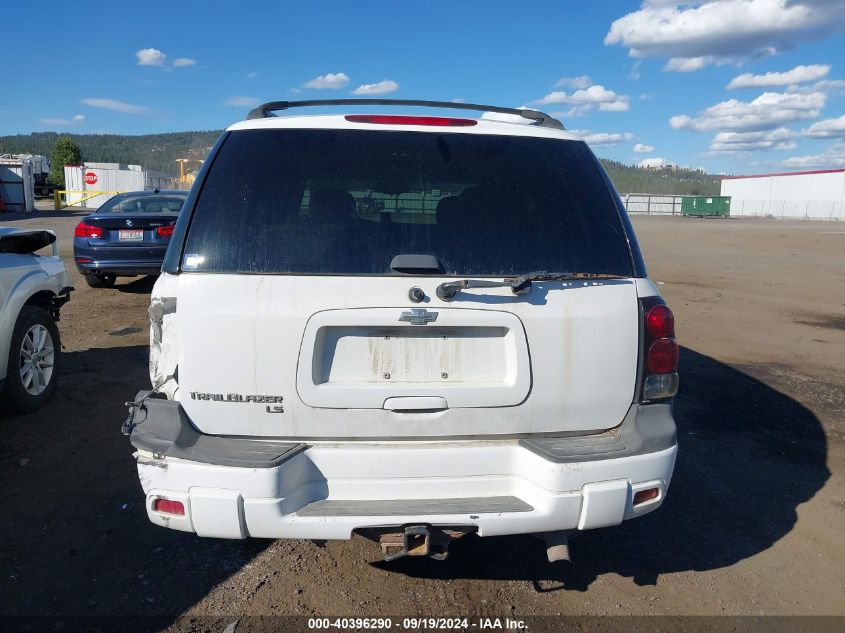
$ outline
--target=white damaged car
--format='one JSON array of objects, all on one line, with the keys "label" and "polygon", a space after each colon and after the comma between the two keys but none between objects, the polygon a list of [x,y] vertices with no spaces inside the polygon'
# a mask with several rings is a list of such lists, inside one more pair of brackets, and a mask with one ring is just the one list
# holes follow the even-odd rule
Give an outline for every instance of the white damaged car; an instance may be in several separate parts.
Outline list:
[{"label": "white damaged car", "polygon": [[[57,324],[61,306],[68,301],[72,290],[65,267],[59,256],[55,233],[47,230],[34,230],[6,227],[0,229],[0,410],[4,413],[26,413],[39,408],[49,397],[56,385],[61,353],[61,348]],[[52,251],[48,254],[38,253],[49,246]]]},{"label": "white damaged car", "polygon": [[[568,558],[568,538],[577,532],[616,525],[657,509],[666,497],[678,449],[671,404],[678,387],[678,354],[673,315],[648,277],[629,219],[604,170],[585,143],[542,112],[466,104],[367,99],[265,104],[221,135],[198,176],[176,226],[151,302],[151,390],[137,394],[123,429],[130,436],[151,522],[208,537],[346,539],[359,533],[380,543],[387,559],[413,554],[445,558],[450,540],[469,533],[487,536],[533,533],[545,537],[550,561]],[[392,108],[393,113],[275,117],[273,112],[314,105]],[[394,113],[404,106],[448,108],[494,113],[481,119]]]}]

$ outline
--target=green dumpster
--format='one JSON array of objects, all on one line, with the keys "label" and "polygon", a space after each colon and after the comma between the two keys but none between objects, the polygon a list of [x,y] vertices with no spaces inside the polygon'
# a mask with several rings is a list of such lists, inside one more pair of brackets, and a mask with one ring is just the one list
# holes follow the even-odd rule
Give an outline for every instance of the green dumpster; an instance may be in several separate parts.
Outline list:
[{"label": "green dumpster", "polygon": [[728,196],[687,196],[682,199],[681,211],[683,216],[700,217],[730,217],[730,204],[731,198]]}]

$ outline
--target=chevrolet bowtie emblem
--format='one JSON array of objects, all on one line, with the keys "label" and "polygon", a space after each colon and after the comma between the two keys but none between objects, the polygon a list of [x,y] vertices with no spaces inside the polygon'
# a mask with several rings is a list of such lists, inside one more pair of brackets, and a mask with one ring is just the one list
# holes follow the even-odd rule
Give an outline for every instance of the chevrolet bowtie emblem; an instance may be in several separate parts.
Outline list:
[{"label": "chevrolet bowtie emblem", "polygon": [[411,323],[413,325],[425,325],[435,321],[438,316],[438,312],[430,312],[423,308],[416,308],[402,312],[399,320],[402,321]]}]

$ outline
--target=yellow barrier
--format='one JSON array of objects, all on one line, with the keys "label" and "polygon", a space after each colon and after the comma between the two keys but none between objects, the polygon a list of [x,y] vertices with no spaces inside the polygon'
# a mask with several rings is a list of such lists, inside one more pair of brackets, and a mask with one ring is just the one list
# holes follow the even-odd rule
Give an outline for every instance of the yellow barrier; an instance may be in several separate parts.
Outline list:
[{"label": "yellow barrier", "polygon": [[91,199],[100,195],[115,195],[127,192],[123,191],[103,191],[81,190],[54,190],[54,202],[55,210],[59,210],[63,207],[61,198],[65,194],[82,194],[80,199],[71,204],[65,204],[64,208],[80,204],[82,202]]}]

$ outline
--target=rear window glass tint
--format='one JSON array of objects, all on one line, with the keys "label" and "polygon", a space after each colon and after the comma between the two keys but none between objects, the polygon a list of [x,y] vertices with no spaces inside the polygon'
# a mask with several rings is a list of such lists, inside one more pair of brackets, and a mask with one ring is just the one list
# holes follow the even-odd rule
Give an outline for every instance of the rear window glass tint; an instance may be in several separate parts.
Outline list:
[{"label": "rear window glass tint", "polygon": [[626,236],[614,201],[591,154],[583,142],[508,136],[343,130],[251,130],[231,132],[211,165],[199,197],[184,248],[183,269],[212,272],[389,275],[391,258],[400,254],[428,254],[439,259],[447,275],[505,276],[539,270],[630,275],[632,271]]}]

